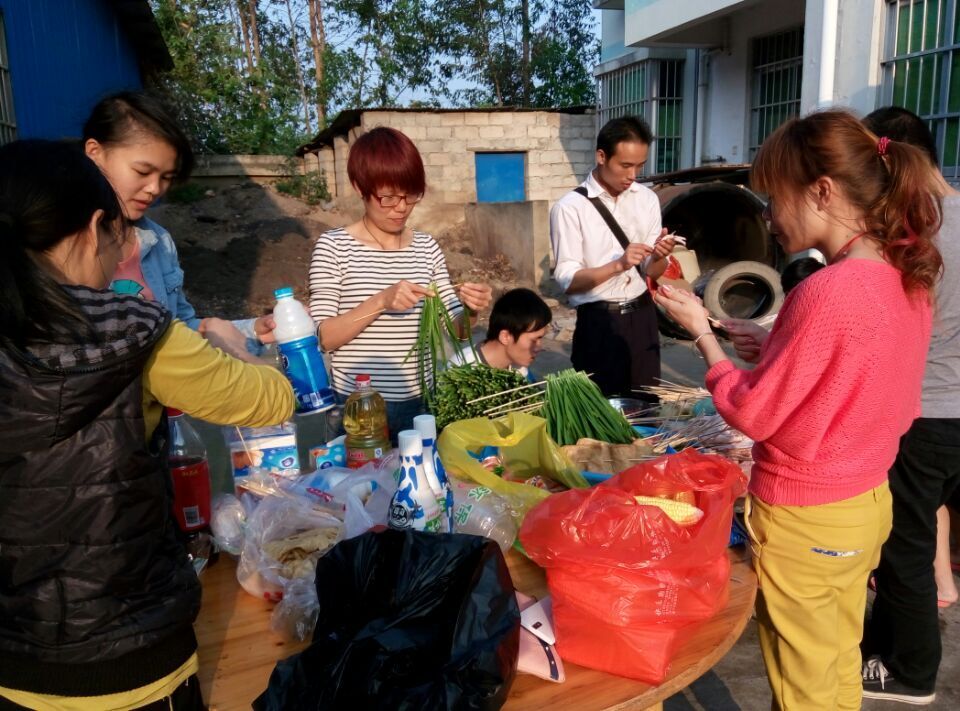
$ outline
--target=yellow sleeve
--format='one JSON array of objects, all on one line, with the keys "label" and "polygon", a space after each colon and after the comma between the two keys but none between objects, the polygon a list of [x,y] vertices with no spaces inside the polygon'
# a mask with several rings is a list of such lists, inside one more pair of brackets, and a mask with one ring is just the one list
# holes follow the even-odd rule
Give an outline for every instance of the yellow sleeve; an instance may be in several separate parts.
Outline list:
[{"label": "yellow sleeve", "polygon": [[155,348],[144,370],[143,388],[145,393],[144,410],[149,432],[151,413],[161,405],[178,409],[199,419],[216,424],[258,427],[282,423],[292,416],[295,404],[293,389],[282,373],[267,365],[255,365],[232,358],[209,344],[204,338],[178,320],[174,320]]}]

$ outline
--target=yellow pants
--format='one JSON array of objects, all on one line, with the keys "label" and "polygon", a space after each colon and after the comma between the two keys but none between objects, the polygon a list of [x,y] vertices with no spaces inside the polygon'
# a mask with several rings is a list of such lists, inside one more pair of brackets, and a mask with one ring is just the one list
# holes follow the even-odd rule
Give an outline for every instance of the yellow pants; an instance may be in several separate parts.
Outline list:
[{"label": "yellow pants", "polygon": [[870,491],[843,501],[813,506],[770,505],[748,495],[746,517],[760,590],[756,604],[761,650],[773,695],[772,709],[823,711],[860,709],[862,696],[860,641],[862,637],[868,576],[878,563],[882,544],[888,536],[892,525],[891,495],[886,483]]}]

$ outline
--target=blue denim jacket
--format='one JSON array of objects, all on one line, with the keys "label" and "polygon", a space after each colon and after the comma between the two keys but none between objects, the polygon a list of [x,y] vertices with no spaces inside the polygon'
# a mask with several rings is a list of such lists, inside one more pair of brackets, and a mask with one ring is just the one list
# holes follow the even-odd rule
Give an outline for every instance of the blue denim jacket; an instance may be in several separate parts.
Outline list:
[{"label": "blue denim jacket", "polygon": [[[175,244],[169,232],[145,216],[134,223],[140,247],[140,257],[142,273],[157,302],[167,308],[170,313],[194,330],[198,328],[201,320],[185,296],[183,289],[184,273],[180,267]],[[256,355],[262,353],[262,347],[253,329],[255,319],[243,319],[231,322],[247,337],[247,350]]]}]

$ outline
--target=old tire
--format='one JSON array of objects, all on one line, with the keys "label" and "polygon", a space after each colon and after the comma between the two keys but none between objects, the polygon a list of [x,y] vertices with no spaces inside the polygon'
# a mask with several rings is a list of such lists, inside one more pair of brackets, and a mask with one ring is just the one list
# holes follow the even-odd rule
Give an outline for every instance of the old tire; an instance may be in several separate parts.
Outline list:
[{"label": "old tire", "polygon": [[756,261],[737,261],[718,269],[706,284],[703,295],[703,304],[715,318],[734,318],[755,320],[777,313],[783,304],[784,296],[780,281],[780,274],[771,267]]}]

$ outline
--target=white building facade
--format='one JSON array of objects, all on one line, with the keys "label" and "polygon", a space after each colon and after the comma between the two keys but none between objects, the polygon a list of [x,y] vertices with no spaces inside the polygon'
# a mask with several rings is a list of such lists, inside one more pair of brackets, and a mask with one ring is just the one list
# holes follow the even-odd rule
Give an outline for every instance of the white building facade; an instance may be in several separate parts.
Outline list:
[{"label": "white building facade", "polygon": [[863,115],[888,103],[903,106],[928,120],[938,144],[944,175],[955,180],[960,173],[960,0],[593,0],[602,17],[601,63],[594,69],[598,81],[599,123],[628,112],[645,116],[657,137],[646,172],[651,174],[714,163],[749,163],[763,139],[786,119],[826,106],[845,106]]}]

